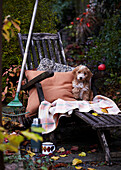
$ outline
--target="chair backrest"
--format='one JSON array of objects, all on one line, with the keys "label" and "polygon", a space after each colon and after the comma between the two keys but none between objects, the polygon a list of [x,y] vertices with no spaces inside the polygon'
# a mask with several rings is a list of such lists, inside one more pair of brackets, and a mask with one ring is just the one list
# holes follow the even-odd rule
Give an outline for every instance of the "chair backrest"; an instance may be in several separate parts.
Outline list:
[{"label": "chair backrest", "polygon": [[[26,70],[30,70],[35,69],[37,68],[42,58],[47,58],[54,61],[54,62],[61,63],[65,65],[67,65],[66,59],[63,47],[61,38],[60,33],[53,34],[47,33],[33,33],[31,39],[29,50],[27,58]],[[26,45],[28,34],[24,34],[18,33],[18,36],[22,57],[24,57],[24,53]],[[95,97],[96,93],[97,95],[97,92],[94,83],[95,79],[94,75],[91,82],[91,87]]]},{"label": "chair backrest", "polygon": [[[53,60],[54,62],[61,63],[67,65],[66,60],[62,43],[60,34],[59,33],[55,34],[45,33],[33,33],[31,39],[28,55],[27,60],[26,69],[32,70],[37,68],[42,58],[47,58]],[[26,45],[28,34],[24,34],[18,33],[18,37],[21,51],[22,56],[24,56],[24,53]]]}]

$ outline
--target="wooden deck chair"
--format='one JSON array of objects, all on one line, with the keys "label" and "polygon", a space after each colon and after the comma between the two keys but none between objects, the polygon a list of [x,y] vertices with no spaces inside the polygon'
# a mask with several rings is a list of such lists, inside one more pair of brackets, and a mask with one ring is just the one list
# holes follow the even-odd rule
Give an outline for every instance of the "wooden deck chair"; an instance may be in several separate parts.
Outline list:
[{"label": "wooden deck chair", "polygon": [[[61,63],[59,64],[67,65],[66,58],[64,52],[62,43],[61,38],[59,33],[55,34],[45,33],[33,33],[32,36],[30,45],[30,49],[28,55],[27,63],[26,66],[26,70],[35,70],[39,67],[40,62],[43,58],[47,58],[51,60],[56,63]],[[95,116],[90,113],[83,113],[79,112],[77,109],[73,111],[73,115],[74,114],[89,125],[95,130],[97,131],[103,150],[105,154],[105,159],[110,165],[111,161],[111,157],[109,147],[106,138],[105,134],[105,130],[108,130],[121,127],[121,116],[119,115],[109,115],[103,114],[100,116]],[[39,82],[45,78],[53,76],[53,72],[52,71],[48,71],[38,76],[29,82],[28,84],[24,85],[23,89],[30,89],[34,86],[36,86],[39,97],[40,104],[44,99],[43,91]],[[21,51],[22,57],[24,56],[24,49],[27,39],[27,34],[22,35],[21,33],[18,33],[19,42]],[[92,89],[94,93],[94,95],[96,95],[96,91],[93,81],[94,83],[95,76],[93,76],[92,85]]]}]

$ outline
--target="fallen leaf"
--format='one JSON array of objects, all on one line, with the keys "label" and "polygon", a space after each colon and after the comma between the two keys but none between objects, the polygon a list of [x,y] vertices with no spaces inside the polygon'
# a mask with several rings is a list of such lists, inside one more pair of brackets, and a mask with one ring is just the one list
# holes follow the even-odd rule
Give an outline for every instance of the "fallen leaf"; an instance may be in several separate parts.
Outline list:
[{"label": "fallen leaf", "polygon": [[82,152],[78,155],[82,157],[86,156],[86,153],[85,152]]},{"label": "fallen leaf", "polygon": [[97,116],[99,115],[96,113],[92,113],[92,115]]},{"label": "fallen leaf", "polygon": [[54,157],[50,157],[52,158],[50,159],[57,160],[61,157],[57,156],[53,156]]},{"label": "fallen leaf", "polygon": [[66,151],[66,154],[71,154],[71,151]]},{"label": "fallen leaf", "polygon": [[96,149],[92,149],[91,152],[96,152]]},{"label": "fallen leaf", "polygon": [[65,148],[63,147],[59,148],[60,149],[56,152],[65,152]]},{"label": "fallen leaf", "polygon": [[29,150],[27,152],[30,156],[31,157],[32,157],[36,154],[34,153]]},{"label": "fallen leaf", "polygon": [[71,150],[74,151],[76,151],[80,148],[77,146],[72,146]]},{"label": "fallen leaf", "polygon": [[64,155],[60,155],[60,157],[66,157],[67,155],[65,153]]},{"label": "fallen leaf", "polygon": [[72,161],[72,165],[76,165],[82,163],[82,160],[76,158]]},{"label": "fallen leaf", "polygon": [[63,163],[59,163],[53,166],[56,168],[61,167],[67,167],[69,165],[64,163]]},{"label": "fallen leaf", "polygon": [[80,166],[75,166],[75,168],[79,170],[80,169],[82,169],[82,167]]},{"label": "fallen leaf", "polygon": [[95,170],[97,169],[91,168],[87,168],[87,170]]},{"label": "fallen leaf", "polygon": [[108,110],[106,109],[101,109],[102,112],[107,113],[108,113]]}]

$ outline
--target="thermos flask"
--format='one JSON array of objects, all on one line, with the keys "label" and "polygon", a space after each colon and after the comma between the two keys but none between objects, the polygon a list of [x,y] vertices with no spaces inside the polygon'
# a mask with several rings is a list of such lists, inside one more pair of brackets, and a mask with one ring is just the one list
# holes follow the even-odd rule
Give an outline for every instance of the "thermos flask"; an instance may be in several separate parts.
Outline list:
[{"label": "thermos flask", "polygon": [[[35,153],[41,153],[42,149],[41,144],[42,144],[40,140],[39,140],[36,142],[35,140],[31,139],[31,151]],[[33,122],[31,126],[32,127],[41,127],[40,120],[39,118],[35,118],[34,117]],[[35,132],[31,129],[32,132],[40,135],[40,136],[43,134],[36,132]]]}]

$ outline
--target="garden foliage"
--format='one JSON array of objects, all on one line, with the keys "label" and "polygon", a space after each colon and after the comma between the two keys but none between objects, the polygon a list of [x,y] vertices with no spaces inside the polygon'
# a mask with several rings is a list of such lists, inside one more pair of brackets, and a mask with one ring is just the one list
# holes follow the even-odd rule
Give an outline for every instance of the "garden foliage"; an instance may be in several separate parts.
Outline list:
[{"label": "garden foliage", "polygon": [[[21,1],[13,0],[6,1],[8,0],[4,0],[3,5],[3,21],[6,16],[10,15],[12,19],[13,18],[16,19],[21,22],[20,26],[21,30],[21,33],[28,33],[32,15],[35,2],[34,0],[25,0]],[[51,11],[52,4],[56,1],[54,0],[50,0],[45,2],[44,0],[40,0],[38,3],[38,5],[36,17],[33,31],[36,32],[49,32],[51,33],[56,31],[56,27],[57,19],[56,15]],[[21,64],[21,57],[19,45],[17,36],[17,32],[14,27],[13,29],[15,33],[15,36],[11,39],[9,43],[3,38],[3,48],[2,63],[3,71],[5,71],[5,68],[9,68],[11,64],[17,64],[15,65]]]},{"label": "garden foliage", "polygon": [[105,20],[104,24],[101,29],[99,33],[98,37],[93,37],[93,41],[94,43],[92,47],[91,47],[89,52],[88,55],[92,57],[91,59],[98,62],[102,63],[102,62],[106,64],[107,69],[111,72],[116,72],[121,69],[121,33],[121,21],[120,19],[121,17],[119,13],[115,14],[114,13],[112,17]]}]

